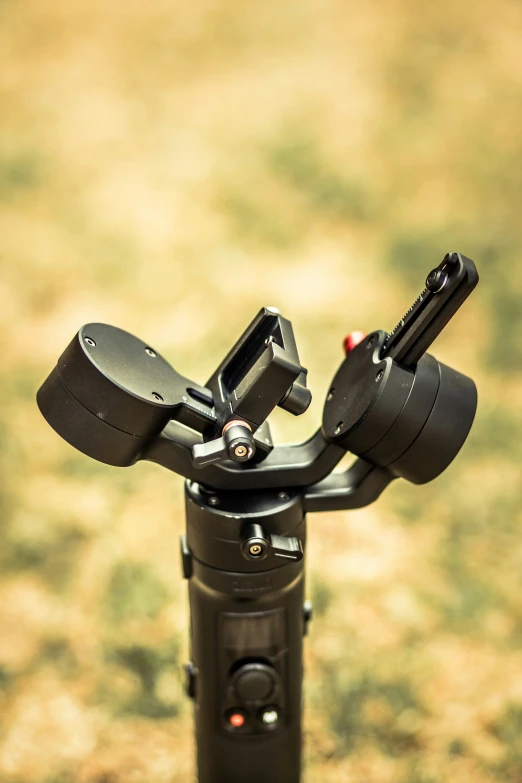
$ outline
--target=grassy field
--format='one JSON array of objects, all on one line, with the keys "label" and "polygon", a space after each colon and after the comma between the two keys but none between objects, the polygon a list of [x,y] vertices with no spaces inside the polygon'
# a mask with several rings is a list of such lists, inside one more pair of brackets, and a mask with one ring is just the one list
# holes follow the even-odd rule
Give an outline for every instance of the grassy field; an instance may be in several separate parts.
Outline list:
[{"label": "grassy field", "polygon": [[305,783],[520,783],[522,775],[522,273],[519,251],[522,241],[522,5],[514,0],[423,3],[404,0],[347,5],[339,0],[266,3],[68,0],[0,0],[0,712],[0,783],[186,783],[194,778],[191,710],[182,693],[181,665],[187,656],[187,604],[177,559],[182,520],[182,480],[149,463],[125,470],[97,464],[71,449],[53,433],[36,410],[35,391],[81,324],[98,320],[118,325],[155,344],[180,372],[202,383],[261,305],[275,305],[292,320],[314,398],[310,412],[295,420],[279,411],[272,428],[278,441],[303,439],[316,429],[329,382],[342,357],[341,340],[352,329],[392,328],[446,250],[460,250],[476,260],[482,279],[480,289],[435,346],[434,355],[478,380],[480,411],[469,442],[448,474],[422,488],[396,482],[375,506],[358,512],[310,518],[309,593],[317,611],[306,646]]}]

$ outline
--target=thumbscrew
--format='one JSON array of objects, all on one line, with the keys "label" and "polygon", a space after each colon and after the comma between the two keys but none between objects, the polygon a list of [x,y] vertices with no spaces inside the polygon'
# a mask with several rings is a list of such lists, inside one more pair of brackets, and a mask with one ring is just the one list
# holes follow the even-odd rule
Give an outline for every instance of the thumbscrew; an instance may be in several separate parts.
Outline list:
[{"label": "thumbscrew", "polygon": [[426,280],[426,287],[430,292],[434,293],[438,293],[442,291],[445,287],[447,283],[449,278],[447,273],[440,269],[434,269],[428,276]]}]

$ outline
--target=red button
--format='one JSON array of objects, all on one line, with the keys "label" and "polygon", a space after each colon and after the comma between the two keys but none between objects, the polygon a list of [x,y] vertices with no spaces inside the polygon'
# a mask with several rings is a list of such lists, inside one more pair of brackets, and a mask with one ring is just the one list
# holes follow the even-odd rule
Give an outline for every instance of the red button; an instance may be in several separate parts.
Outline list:
[{"label": "red button", "polygon": [[343,345],[345,352],[347,355],[358,345],[365,339],[366,335],[363,331],[354,331],[347,336],[344,340]]},{"label": "red button", "polygon": [[246,719],[244,714],[238,712],[230,714],[228,719],[231,726],[235,728],[241,728],[244,726]]}]

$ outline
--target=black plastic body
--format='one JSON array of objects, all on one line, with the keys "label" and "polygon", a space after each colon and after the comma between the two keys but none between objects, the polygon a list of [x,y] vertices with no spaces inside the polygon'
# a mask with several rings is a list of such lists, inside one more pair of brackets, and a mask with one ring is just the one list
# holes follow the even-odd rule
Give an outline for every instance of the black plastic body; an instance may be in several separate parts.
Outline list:
[{"label": "black plastic body", "polygon": [[477,391],[474,382],[469,378],[439,362],[429,354],[424,355],[411,369],[404,367],[388,356],[382,356],[387,336],[385,332],[379,331],[370,335],[349,354],[334,377],[323,415],[323,433],[326,439],[339,445],[372,464],[386,469],[395,477],[405,478],[413,483],[421,484],[432,480],[442,473],[458,454],[470,431],[477,409]]},{"label": "black plastic body", "polygon": [[[304,573],[306,545],[306,512],[360,508],[373,502],[396,477],[420,484],[438,477],[456,457],[471,428],[478,403],[474,381],[439,362],[425,352],[475,287],[479,278],[472,260],[453,252],[428,276],[425,289],[391,333],[376,331],[346,355],[333,380],[325,403],[322,428],[302,444],[274,447],[266,418],[277,405],[298,416],[310,403],[305,369],[301,366],[290,322],[268,307],[260,311],[204,387],[180,375],[151,346],[123,330],[103,324],[89,324],[79,330],[36,395],[44,417],[65,440],[90,457],[115,466],[128,466],[144,458],[186,477],[187,530],[181,545],[183,573],[188,580],[191,617],[191,662],[188,666],[188,694],[194,699],[199,783],[300,783],[302,648],[310,613],[304,608]],[[348,451],[356,456],[354,465],[340,474],[332,471]]]},{"label": "black plastic body", "polygon": [[[241,530],[254,520],[270,535],[297,537],[304,550],[306,543],[306,522],[301,496],[295,493],[234,494],[211,495],[196,484],[186,484],[187,535],[184,544],[184,572],[188,579],[191,617],[191,691],[195,700],[198,783],[265,783],[272,781],[300,783],[301,731],[302,647],[306,624],[304,609],[304,560],[287,562],[268,557],[258,562],[246,562],[241,552]],[[269,696],[258,701],[246,702],[238,696],[234,686],[239,673],[257,663],[263,670],[272,672],[273,688]],[[245,727],[235,728],[228,725],[227,716],[240,710],[246,717]],[[263,712],[275,710],[280,714],[277,726],[264,726],[260,717]]]}]

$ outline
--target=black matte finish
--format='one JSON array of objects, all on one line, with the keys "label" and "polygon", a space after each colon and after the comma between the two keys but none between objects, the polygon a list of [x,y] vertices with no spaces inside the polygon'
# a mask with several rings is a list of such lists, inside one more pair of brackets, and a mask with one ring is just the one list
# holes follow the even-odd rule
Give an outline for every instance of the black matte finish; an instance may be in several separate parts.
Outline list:
[{"label": "black matte finish", "polygon": [[[78,402],[97,417],[112,427],[136,436],[145,437],[157,435],[172,417],[179,400],[179,389],[188,383],[158,354],[140,340],[121,329],[103,324],[88,324],[82,328],[59,359],[57,367],[61,380]],[[147,347],[155,356],[148,355]],[[88,342],[95,342],[94,347]]]},{"label": "black matte finish", "polygon": [[[248,563],[241,554],[241,529],[261,517],[268,535],[288,535],[297,537],[304,549],[306,542],[306,526],[302,501],[299,495],[281,499],[278,494],[253,496],[221,495],[218,506],[211,504],[211,498],[198,485],[188,484],[186,489],[187,541],[195,564],[189,582],[192,664],[196,671],[196,730],[198,741],[198,783],[263,783],[274,780],[296,783],[300,782],[302,646],[305,628],[304,601],[304,561],[275,563],[268,559]],[[275,705],[280,713],[279,724],[273,728],[264,726],[259,717],[262,709]],[[227,716],[238,708],[248,716],[245,726],[236,731],[228,725]]]},{"label": "black matte finish", "polygon": [[414,380],[414,373],[401,367],[390,359],[381,360],[380,355],[386,336],[385,332],[378,332],[371,335],[351,352],[341,366],[332,383],[323,414],[323,431],[327,439],[336,443],[342,444],[345,449],[355,454],[362,454],[375,446],[397,419],[410,393]]},{"label": "black matte finish", "polygon": [[429,417],[417,438],[406,452],[388,468],[395,476],[404,478],[416,484],[426,483],[437,477],[448,467],[460,450],[468,435],[474,420],[477,404],[477,391],[474,382],[469,378],[444,365],[439,364],[440,380],[438,392],[434,406]]},{"label": "black matte finish", "polygon": [[[439,362],[425,352],[479,282],[474,262],[457,253],[448,255],[428,276],[426,287],[391,334],[377,330],[346,356],[329,387],[321,430],[302,444],[273,447],[267,417],[277,405],[297,416],[307,410],[311,397],[298,355],[291,323],[266,307],[254,319],[204,387],[178,374],[150,345],[115,327],[90,323],[76,335],[37,394],[38,404],[45,418],[65,440],[89,456],[114,466],[128,466],[144,458],[186,477],[187,530],[180,547],[182,575],[188,582],[191,617],[191,661],[186,668],[188,695],[194,700],[199,783],[300,783],[302,642],[311,617],[311,606],[303,600],[307,512],[360,508],[374,502],[393,480],[400,477],[419,484],[434,479],[453,461],[468,435],[477,407],[477,392],[473,381]],[[332,471],[348,450],[357,457],[351,467],[340,474]]]},{"label": "black matte finish", "polygon": [[248,422],[254,432],[263,423],[278,404],[297,415],[304,412],[310,403],[311,396],[306,387],[306,370],[301,366],[291,324],[275,310],[264,307],[250,325],[206,384],[212,393],[217,413],[216,434],[230,419],[241,418]]},{"label": "black matte finish", "polygon": [[72,395],[63,383],[56,368],[46,380],[38,392],[37,401],[41,412],[58,434],[70,444],[88,456],[110,465],[123,467],[132,465],[145,454],[151,443],[150,439],[135,436],[112,427],[87,409]]}]

